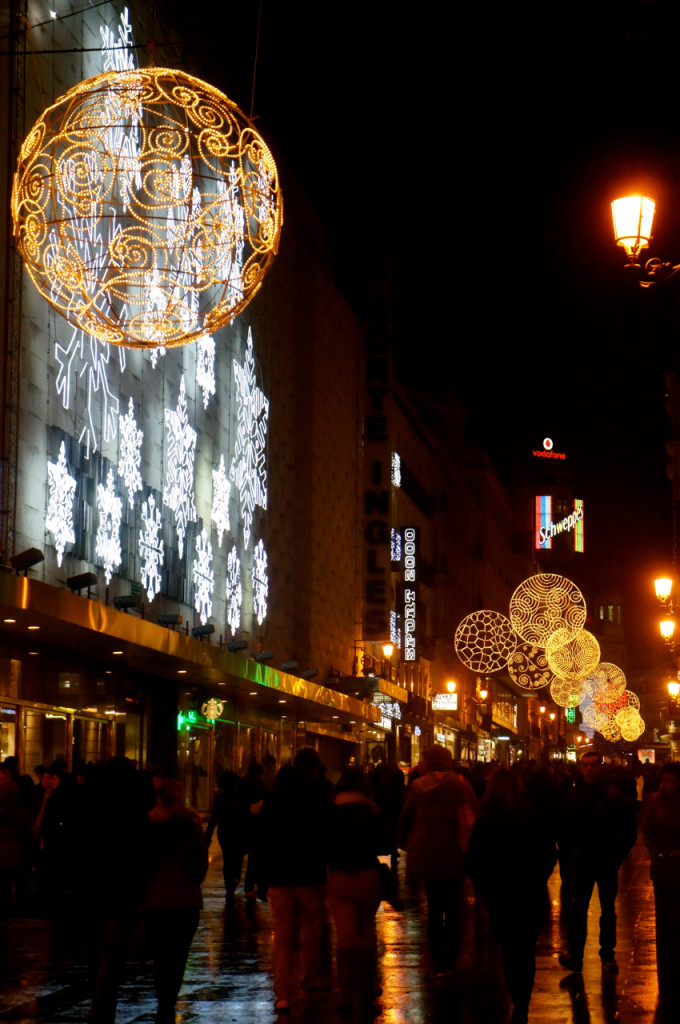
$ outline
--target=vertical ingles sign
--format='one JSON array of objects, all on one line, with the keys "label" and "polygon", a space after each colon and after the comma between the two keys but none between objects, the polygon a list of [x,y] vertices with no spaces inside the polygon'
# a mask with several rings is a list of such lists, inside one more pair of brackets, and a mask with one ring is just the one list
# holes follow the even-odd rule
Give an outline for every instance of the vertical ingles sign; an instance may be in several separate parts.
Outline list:
[{"label": "vertical ingles sign", "polygon": [[409,527],[404,529],[404,661],[417,661],[417,636],[416,627],[417,589],[416,558],[416,532],[414,528]]},{"label": "vertical ingles sign", "polygon": [[362,638],[366,641],[384,641],[390,637],[391,580],[391,453],[389,419],[392,379],[392,363],[391,308],[388,293],[389,282],[377,267],[371,282],[372,291],[369,312],[364,333],[363,378],[364,443],[362,581]]}]

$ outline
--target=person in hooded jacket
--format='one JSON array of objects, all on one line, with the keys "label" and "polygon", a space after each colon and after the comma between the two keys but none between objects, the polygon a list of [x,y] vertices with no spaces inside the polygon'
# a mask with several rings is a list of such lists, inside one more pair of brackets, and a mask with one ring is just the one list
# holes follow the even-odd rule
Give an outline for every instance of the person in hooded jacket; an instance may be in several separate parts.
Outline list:
[{"label": "person in hooded jacket", "polygon": [[513,770],[498,767],[491,776],[480,805],[480,814],[473,827],[467,854],[469,873],[476,890],[482,895],[502,951],[504,974],[513,1005],[512,1024],[527,1024],[529,1004],[534,982],[536,944],[540,926],[548,905],[546,885],[556,862],[556,845],[548,816],[526,802],[519,777]]},{"label": "person in hooded jacket", "polygon": [[208,868],[208,853],[199,814],[185,804],[183,785],[178,780],[165,778],[156,792],[156,805],[149,813],[143,864],[148,882],[142,905],[146,931],[154,966],[154,979],[158,1003],[156,1024],[175,1024],[175,1004],[181,985],[192,939],[197,927],[202,903],[201,885]]},{"label": "person in hooded jacket", "polygon": [[407,854],[406,872],[407,882],[423,881],[426,893],[428,910],[428,923],[433,975],[443,976],[456,965],[460,936],[461,893],[466,869],[465,856],[471,830],[477,811],[477,801],[469,782],[454,771],[451,753],[444,747],[436,744],[425,749],[421,755],[425,773],[410,785],[398,826],[399,845]]},{"label": "person in hooded jacket", "polygon": [[351,767],[344,772],[335,788],[330,820],[329,841],[330,856],[327,888],[329,905],[335,922],[337,971],[340,994],[339,1012],[350,1012],[355,1002],[364,1005],[370,1004],[379,992],[377,981],[377,944],[375,918],[381,899],[381,889],[379,855],[392,856],[395,851],[395,844],[387,821],[371,798],[369,785],[365,773],[358,767]]}]

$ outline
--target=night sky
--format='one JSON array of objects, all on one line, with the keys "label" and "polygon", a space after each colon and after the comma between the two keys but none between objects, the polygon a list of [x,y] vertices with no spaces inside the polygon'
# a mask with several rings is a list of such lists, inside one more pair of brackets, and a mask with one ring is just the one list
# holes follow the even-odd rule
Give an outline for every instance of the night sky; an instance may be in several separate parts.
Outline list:
[{"label": "night sky", "polygon": [[[468,442],[488,449],[511,487],[546,434],[569,456],[576,492],[586,500],[588,567],[624,593],[628,630],[641,641],[639,660],[664,658],[657,641],[651,577],[671,565],[670,487],[666,476],[664,374],[680,365],[680,283],[659,296],[632,286],[623,271],[624,253],[612,243],[610,201],[640,186],[658,200],[654,240],[648,254],[680,262],[679,5],[646,0],[441,6],[425,2],[401,12],[384,0],[325,5],[263,1],[254,114],[276,155],[283,153],[312,194],[332,234],[338,276],[360,313],[364,249],[392,251],[395,283],[394,325],[397,372],[416,390],[466,409]],[[210,35],[221,42],[211,49],[203,16],[169,0],[162,7],[181,29],[187,59],[200,55],[206,75],[249,111],[258,4],[225,5],[211,14]]]}]

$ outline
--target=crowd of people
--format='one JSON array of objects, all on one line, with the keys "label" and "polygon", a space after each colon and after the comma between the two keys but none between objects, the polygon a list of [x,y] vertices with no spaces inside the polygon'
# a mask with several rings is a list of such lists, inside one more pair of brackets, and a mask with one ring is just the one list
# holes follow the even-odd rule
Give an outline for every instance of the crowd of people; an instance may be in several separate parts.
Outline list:
[{"label": "crowd of people", "polygon": [[[92,1001],[88,1024],[114,1024],[118,984],[133,931],[143,920],[158,1000],[157,1024],[174,1022],[176,1001],[202,904],[201,884],[208,866],[208,849],[215,833],[222,853],[225,900],[234,903],[246,863],[244,899],[269,901],[273,924],[273,976],[277,1012],[285,1014],[299,993],[311,994],[328,985],[327,910],[333,922],[339,1014],[368,1020],[381,993],[375,921],[380,901],[395,897],[399,851],[406,850],[406,883],[423,885],[426,899],[431,977],[444,978],[455,968],[460,938],[462,888],[468,876],[485,906],[502,953],[504,974],[513,1007],[513,1024],[526,1023],[534,979],[537,938],[548,911],[547,881],[558,862],[567,941],[558,961],[568,972],[582,971],[590,898],[596,885],[601,905],[599,948],[603,972],[616,973],[616,899],[619,868],[635,842],[640,818],[650,856],[657,911],[657,952],[660,999],[674,1020],[679,1012],[672,980],[680,945],[673,926],[680,906],[680,764],[633,766],[603,765],[595,752],[586,752],[579,766],[518,764],[508,767],[476,765],[473,770],[454,764],[450,752],[436,744],[423,751],[421,762],[406,776],[394,765],[350,766],[333,787],[315,750],[303,747],[290,765],[252,764],[244,778],[227,771],[220,777],[208,828],[186,803],[182,784],[160,770],[141,772],[123,757],[67,772],[64,761],[36,768],[36,781],[19,773],[13,757],[0,764],[0,914],[16,913],[34,899],[48,915],[79,911],[87,922],[91,960]],[[107,879],[107,901],[87,900],[98,877]]]}]

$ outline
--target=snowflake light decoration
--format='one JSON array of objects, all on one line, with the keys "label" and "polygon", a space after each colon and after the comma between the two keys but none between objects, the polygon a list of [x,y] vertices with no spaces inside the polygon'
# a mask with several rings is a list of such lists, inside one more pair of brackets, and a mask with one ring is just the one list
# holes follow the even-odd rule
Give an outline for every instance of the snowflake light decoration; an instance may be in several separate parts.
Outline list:
[{"label": "snowflake light decoration", "polygon": [[267,554],[261,539],[254,550],[252,579],[253,585],[253,606],[258,622],[261,626],[267,614],[268,585],[267,562]]},{"label": "snowflake light decoration", "polygon": [[227,615],[227,621],[233,637],[236,633],[241,623],[241,609],[243,597],[241,578],[241,566],[236,547],[233,546],[227,560],[226,593]]},{"label": "snowflake light decoration", "polygon": [[75,538],[73,522],[73,502],[77,480],[69,474],[65,454],[65,444],[62,440],[58,457],[56,463],[47,462],[49,489],[48,509],[45,524],[46,531],[52,532],[54,537],[58,566],[62,566],[62,560],[66,543],[75,543]]},{"label": "snowflake light decoration", "polygon": [[95,543],[95,550],[104,569],[106,582],[109,585],[114,570],[120,566],[122,556],[120,538],[120,529],[122,514],[122,500],[115,494],[113,469],[109,468],[106,487],[98,483],[97,491],[98,526]]},{"label": "snowflake light decoration", "polygon": [[215,377],[215,343],[212,335],[205,335],[198,339],[196,354],[197,359],[196,368],[196,382],[202,391],[204,409],[207,409],[211,397],[215,395],[216,390]]},{"label": "snowflake light decoration", "polygon": [[517,638],[508,619],[500,613],[493,610],[481,610],[472,613],[462,620],[456,631],[454,643],[459,659],[469,668],[476,672],[487,673],[495,672],[506,664],[508,659],[517,647]]},{"label": "snowflake light decoration", "polygon": [[143,431],[138,429],[134,415],[133,400],[130,396],[128,413],[119,419],[120,445],[120,460],[118,468],[118,475],[123,478],[128,490],[128,503],[130,508],[134,508],[134,496],[135,492],[142,489],[143,484],[140,472],[141,458],[141,449],[143,438]]},{"label": "snowflake light decoration", "polygon": [[162,524],[160,509],[156,508],[154,496],[150,493],[148,499],[142,504],[141,515],[143,526],[139,534],[139,553],[141,561],[140,579],[143,586],[147,588],[147,596],[150,603],[161,590],[161,575],[160,571],[164,563],[164,543],[160,535]]},{"label": "snowflake light decoration", "polygon": [[215,524],[218,532],[218,544],[221,548],[224,533],[230,529],[229,508],[229,498],[231,485],[226,475],[224,457],[222,453],[218,470],[212,470],[213,488],[211,519]]},{"label": "snowflake light decoration", "polygon": [[187,524],[196,521],[196,512],[194,494],[194,468],[197,433],[188,423],[184,376],[182,376],[177,406],[176,410],[165,409],[166,436],[169,448],[165,487],[163,493],[163,504],[167,506],[174,512],[178,543],[179,557],[183,557],[184,540]]},{"label": "snowflake light decoration", "polygon": [[239,491],[245,548],[249,546],[252,523],[255,506],[267,509],[267,495],[265,455],[266,437],[270,403],[256,383],[254,364],[252,330],[249,326],[244,366],[233,360],[238,408],[238,426],[233,459],[230,468],[230,478],[235,481]]},{"label": "snowflake light decoration", "polygon": [[212,598],[214,590],[214,570],[210,567],[213,560],[212,543],[208,540],[206,529],[203,528],[200,535],[196,537],[196,557],[193,562],[193,572],[195,595],[195,608],[199,615],[201,623],[205,625],[208,619],[212,614]]}]

